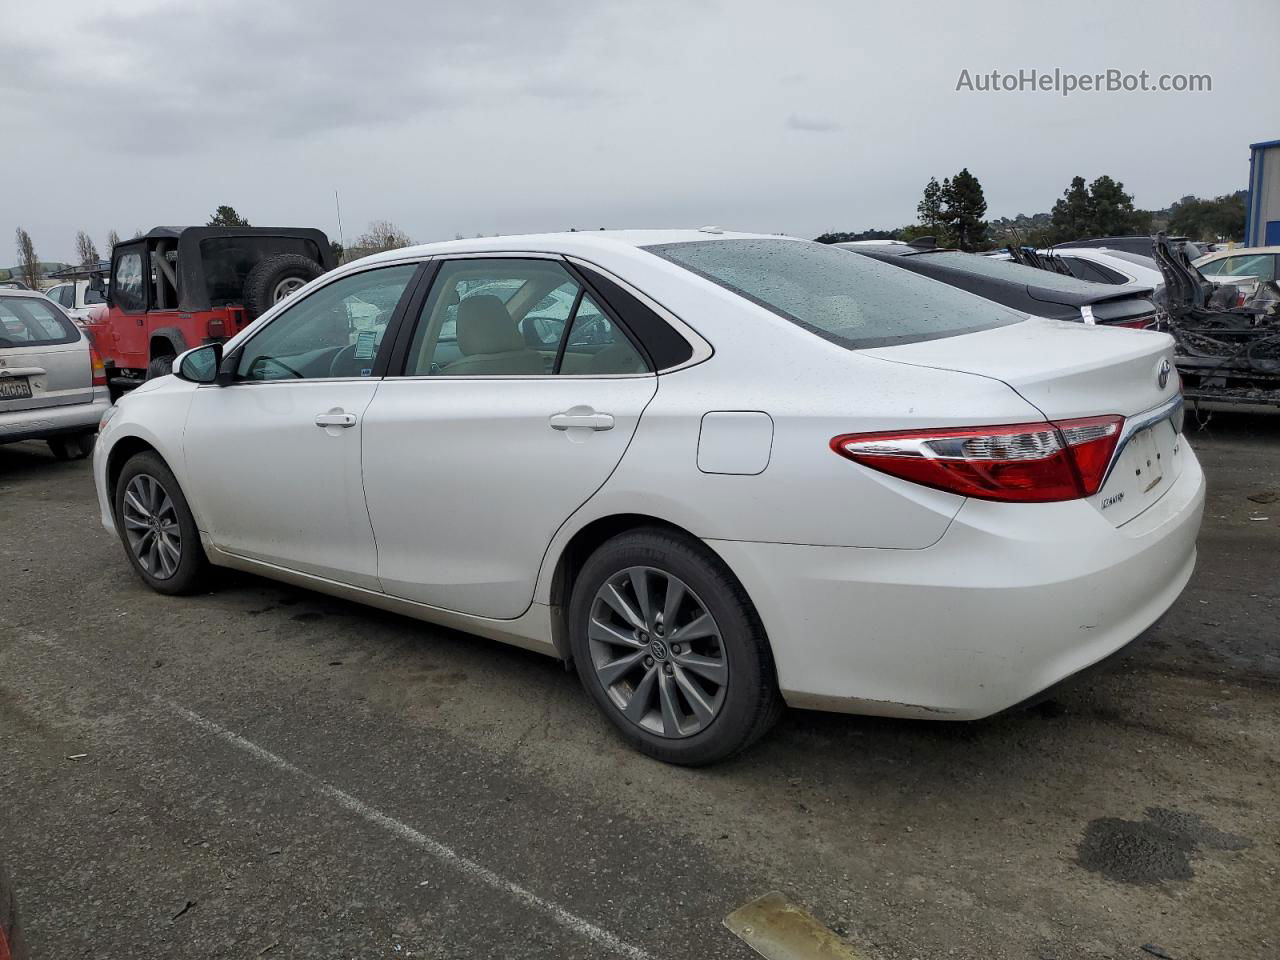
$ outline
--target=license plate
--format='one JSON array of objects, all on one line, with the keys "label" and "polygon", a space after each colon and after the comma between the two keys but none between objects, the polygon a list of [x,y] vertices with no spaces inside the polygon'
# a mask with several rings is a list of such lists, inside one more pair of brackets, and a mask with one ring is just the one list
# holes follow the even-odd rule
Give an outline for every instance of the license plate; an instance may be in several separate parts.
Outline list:
[{"label": "license plate", "polygon": [[32,397],[31,387],[28,378],[24,377],[13,378],[8,376],[7,378],[0,378],[0,399],[28,399]]},{"label": "license plate", "polygon": [[1142,464],[1141,486],[1143,495],[1151,493],[1159,488],[1163,481],[1164,473],[1164,465],[1153,430],[1149,428],[1136,435],[1131,442]]}]

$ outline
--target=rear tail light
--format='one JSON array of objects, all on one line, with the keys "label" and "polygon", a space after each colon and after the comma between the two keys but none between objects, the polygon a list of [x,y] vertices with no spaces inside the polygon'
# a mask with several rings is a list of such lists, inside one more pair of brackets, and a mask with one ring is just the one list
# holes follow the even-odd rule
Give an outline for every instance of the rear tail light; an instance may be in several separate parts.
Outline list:
[{"label": "rear tail light", "polygon": [[104,363],[101,356],[94,346],[90,345],[90,351],[91,369],[92,377],[91,382],[92,386],[108,386],[108,381]]},{"label": "rear tail light", "polygon": [[226,334],[225,321],[221,318],[213,318],[208,321],[207,328],[207,334],[209,338],[223,338]]},{"label": "rear tail light", "polygon": [[1036,423],[840,435],[831,440],[832,450],[860,464],[900,478],[964,496],[1006,502],[1041,502],[1062,501],[1092,496],[1102,484],[1124,420],[1117,415],[1086,418]]}]

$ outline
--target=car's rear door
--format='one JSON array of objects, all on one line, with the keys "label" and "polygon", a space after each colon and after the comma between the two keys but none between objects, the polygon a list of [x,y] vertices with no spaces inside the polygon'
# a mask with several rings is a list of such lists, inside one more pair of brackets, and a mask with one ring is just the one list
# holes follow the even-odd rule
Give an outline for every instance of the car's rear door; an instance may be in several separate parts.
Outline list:
[{"label": "car's rear door", "polygon": [[558,258],[511,255],[440,260],[433,284],[410,307],[398,349],[404,356],[378,390],[364,417],[363,480],[369,514],[378,544],[378,576],[387,593],[453,611],[502,619],[517,618],[531,603],[540,563],[557,528],[605,482],[623,455],[643,411],[657,389],[657,380],[639,346]]},{"label": "car's rear door", "polygon": [[389,339],[386,335],[420,266],[410,263],[365,270],[344,276],[292,301],[290,306],[228,354],[237,360],[236,380],[227,386],[203,385],[194,392],[183,441],[190,497],[213,544],[229,553],[368,589],[378,589],[375,546],[361,486],[360,453],[365,413],[379,385]]},{"label": "car's rear door", "polygon": [[90,402],[93,398],[92,375],[88,345],[82,333],[53,303],[41,297],[23,296],[0,296],[0,412],[52,407]]}]

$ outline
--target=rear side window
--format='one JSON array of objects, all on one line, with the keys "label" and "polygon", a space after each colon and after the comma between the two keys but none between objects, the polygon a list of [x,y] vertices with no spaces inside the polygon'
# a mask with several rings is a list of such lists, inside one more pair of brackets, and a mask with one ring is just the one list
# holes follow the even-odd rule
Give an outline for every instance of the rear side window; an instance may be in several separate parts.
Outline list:
[{"label": "rear side window", "polygon": [[1021,322],[1026,317],[1003,306],[853,252],[815,243],[780,239],[726,239],[649,246],[645,249],[756,303],[823,338],[852,350],[937,339]]},{"label": "rear side window", "polygon": [[79,333],[75,326],[51,304],[32,297],[0,297],[0,347],[25,347],[72,343],[79,340]]}]

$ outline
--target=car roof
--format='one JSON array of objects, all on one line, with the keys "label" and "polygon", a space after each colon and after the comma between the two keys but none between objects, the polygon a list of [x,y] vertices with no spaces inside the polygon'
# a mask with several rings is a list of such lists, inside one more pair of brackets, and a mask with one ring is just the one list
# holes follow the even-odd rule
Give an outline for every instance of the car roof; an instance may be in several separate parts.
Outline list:
[{"label": "car roof", "polygon": [[588,255],[592,252],[625,249],[641,249],[653,245],[735,239],[764,239],[795,242],[810,242],[787,236],[726,231],[715,228],[694,229],[652,229],[577,231],[483,237],[426,243],[377,253],[353,262],[365,264],[451,254],[497,252],[538,252]]},{"label": "car roof", "polygon": [[0,297],[19,297],[48,299],[44,292],[36,290],[9,288],[0,288]]}]

